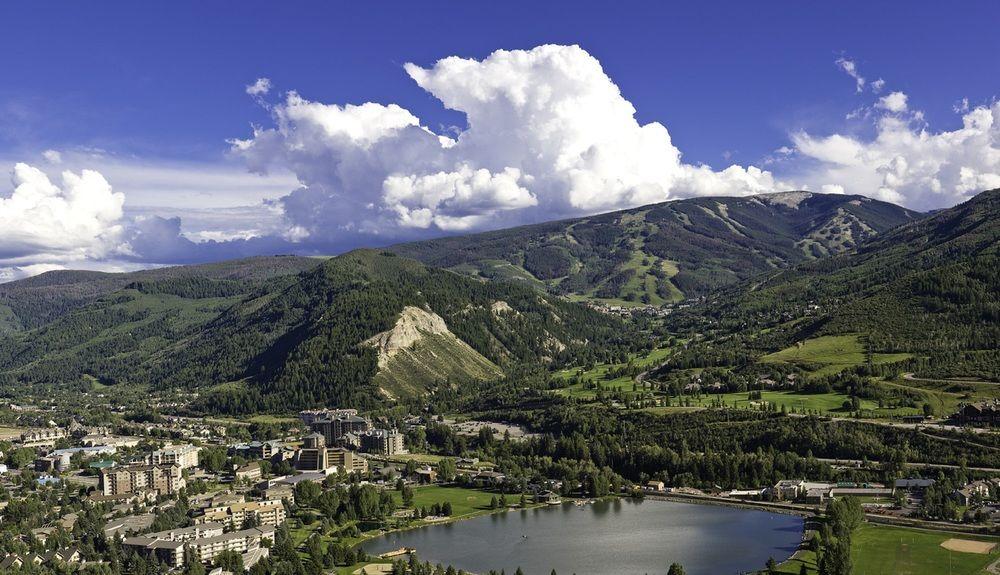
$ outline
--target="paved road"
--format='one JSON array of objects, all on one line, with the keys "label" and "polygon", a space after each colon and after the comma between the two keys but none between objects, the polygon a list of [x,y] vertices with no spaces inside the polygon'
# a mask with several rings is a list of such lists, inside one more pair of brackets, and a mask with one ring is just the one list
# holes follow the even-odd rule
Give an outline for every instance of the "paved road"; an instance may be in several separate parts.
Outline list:
[{"label": "paved road", "polygon": [[[912,468],[949,469],[959,469],[960,466],[948,464],[941,464],[917,462],[907,462],[906,466]],[[835,465],[859,467],[865,462],[861,460],[820,458],[815,458],[819,461]],[[967,466],[966,469],[991,473],[1000,473],[1000,468],[978,467],[971,467]],[[882,465],[880,461],[869,460],[867,463],[874,465]]]}]

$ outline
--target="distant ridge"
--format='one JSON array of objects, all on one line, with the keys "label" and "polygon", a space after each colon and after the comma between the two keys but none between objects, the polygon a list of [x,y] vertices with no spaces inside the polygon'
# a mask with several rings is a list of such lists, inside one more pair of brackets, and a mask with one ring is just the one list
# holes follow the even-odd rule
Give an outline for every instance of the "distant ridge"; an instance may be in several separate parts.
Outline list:
[{"label": "distant ridge", "polygon": [[484,278],[517,280],[568,297],[626,305],[667,303],[702,295],[725,285],[733,285],[761,272],[789,267],[797,263],[850,251],[877,234],[922,217],[918,212],[862,196],[790,191],[744,197],[705,197],[673,201],[605,214],[462,236],[395,245],[388,249],[429,264]]}]

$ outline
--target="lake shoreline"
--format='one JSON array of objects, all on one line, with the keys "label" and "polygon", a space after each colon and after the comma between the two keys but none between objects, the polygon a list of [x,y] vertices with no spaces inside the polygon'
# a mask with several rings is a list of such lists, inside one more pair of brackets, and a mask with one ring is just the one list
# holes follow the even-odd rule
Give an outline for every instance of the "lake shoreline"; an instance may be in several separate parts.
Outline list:
[{"label": "lake shoreline", "polygon": [[[645,497],[611,497],[587,502],[566,502],[559,506],[539,505],[478,513],[452,519],[394,529],[359,542],[373,559],[384,553],[408,547],[425,559],[437,560],[471,572],[507,567],[521,567],[532,571],[556,569],[574,571],[585,565],[599,573],[606,572],[602,562],[626,560],[626,564],[614,563],[616,570],[628,565],[625,572],[648,572],[667,560],[691,565],[696,573],[711,573],[719,570],[759,570],[770,556],[784,561],[801,547],[805,524],[804,513],[780,512],[755,506],[709,505],[699,510],[693,504],[711,502],[679,498]],[[710,538],[692,537],[690,531],[712,533],[711,538],[724,537],[734,541],[743,563],[733,557],[719,560],[704,548]],[[494,515],[507,517],[444,531],[417,529]],[[617,559],[607,554],[607,533],[630,533],[627,538],[616,540]],[[575,564],[552,565],[549,561],[556,549],[574,558]],[[571,515],[581,508],[593,509],[585,521],[579,521],[580,515]],[[636,519],[650,528],[641,534],[632,531]],[[567,541],[559,533],[572,525],[574,537]],[[763,526],[767,526],[768,539],[757,540]],[[646,500],[666,504],[662,509],[658,504],[641,506]],[[512,553],[518,556],[519,565],[510,559]],[[549,515],[548,509],[563,511]],[[756,513],[760,515],[744,515],[740,512]],[[512,510],[526,513],[508,514]]]}]

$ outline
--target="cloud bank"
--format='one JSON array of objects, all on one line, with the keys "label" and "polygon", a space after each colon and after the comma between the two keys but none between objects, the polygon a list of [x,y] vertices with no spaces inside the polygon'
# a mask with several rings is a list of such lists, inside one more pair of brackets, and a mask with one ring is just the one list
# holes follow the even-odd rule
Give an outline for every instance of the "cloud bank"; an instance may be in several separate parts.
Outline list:
[{"label": "cloud bank", "polygon": [[[969,199],[979,192],[1000,187],[1000,101],[973,107],[964,99],[953,109],[961,116],[962,126],[950,131],[931,131],[922,111],[913,108],[908,95],[901,91],[891,91],[868,106],[864,105],[848,117],[866,117],[871,123],[871,136],[838,133],[822,136],[800,132],[790,134],[794,147],[783,159],[787,176],[813,189],[865,195],[919,210],[927,210],[948,207]],[[842,58],[835,63],[855,80],[857,92],[862,92],[866,82],[853,61]],[[887,81],[880,79],[871,83],[872,92],[877,94],[885,88]]]},{"label": "cloud bank", "polygon": [[[268,78],[259,78],[244,90],[269,113],[272,125],[255,127],[250,138],[231,140],[229,151],[258,177],[227,166],[153,165],[49,149],[41,154],[47,170],[63,169],[59,184],[39,168],[16,164],[11,192],[0,195],[0,282],[62,266],[125,269],[139,265],[199,262],[268,253],[336,253],[351,248],[570,217],[692,196],[742,195],[794,189],[867,195],[921,210],[951,206],[983,190],[1000,187],[1000,102],[971,106],[966,98],[955,108],[962,125],[952,130],[933,131],[908,94],[888,87],[885,80],[866,81],[855,61],[840,57],[835,64],[850,76],[862,105],[849,115],[853,129],[824,135],[792,130],[787,144],[759,167],[734,165],[722,169],[687,163],[664,125],[657,122],[639,124],[635,109],[593,56],[577,46],[542,46],[529,50],[497,51],[482,60],[447,57],[427,67],[407,63],[402,71],[444,106],[466,115],[465,127],[436,133],[407,108],[391,103],[340,104],[312,101],[295,92],[278,93]],[[101,171],[81,168],[93,160]]]},{"label": "cloud bank", "polygon": [[288,221],[287,238],[326,238],[350,232],[396,239],[489,228],[628,207],[696,195],[742,195],[778,189],[780,185],[768,171],[735,165],[720,171],[684,163],[665,126],[659,123],[640,124],[635,118],[636,110],[593,57],[578,46],[549,46],[528,50],[496,51],[482,61],[455,57],[444,58],[428,68],[406,63],[405,73],[446,107],[466,114],[467,127],[454,136],[434,133],[409,111],[395,104],[327,104],[309,101],[293,91],[271,108],[275,127],[257,129],[252,138],[233,141],[233,150],[257,173],[281,166],[296,174],[302,186],[279,202]]},{"label": "cloud bank", "polygon": [[12,177],[13,190],[9,196],[0,198],[0,264],[36,264],[71,259],[102,258],[114,251],[119,244],[123,229],[120,223],[123,212],[124,195],[113,192],[110,184],[99,172],[84,169],[81,173],[63,171],[60,186],[52,182],[47,174],[22,162],[14,166]]}]

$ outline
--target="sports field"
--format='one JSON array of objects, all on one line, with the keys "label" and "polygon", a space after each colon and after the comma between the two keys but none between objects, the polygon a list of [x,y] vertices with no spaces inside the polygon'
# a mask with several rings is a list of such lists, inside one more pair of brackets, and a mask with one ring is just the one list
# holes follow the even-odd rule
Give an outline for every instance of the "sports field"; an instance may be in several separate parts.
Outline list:
[{"label": "sports field", "polygon": [[[1000,558],[995,540],[952,533],[938,532],[870,524],[865,523],[852,533],[852,558],[854,575],[985,575],[989,565]],[[817,574],[814,554],[810,552],[801,552],[780,566],[779,573],[791,575],[798,575],[803,564],[811,575]]]}]

